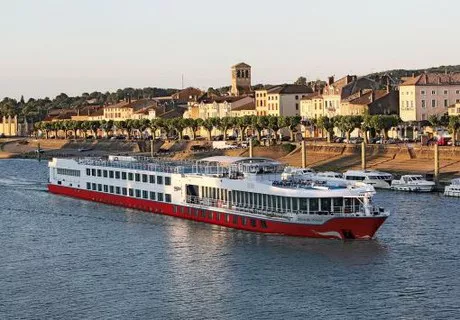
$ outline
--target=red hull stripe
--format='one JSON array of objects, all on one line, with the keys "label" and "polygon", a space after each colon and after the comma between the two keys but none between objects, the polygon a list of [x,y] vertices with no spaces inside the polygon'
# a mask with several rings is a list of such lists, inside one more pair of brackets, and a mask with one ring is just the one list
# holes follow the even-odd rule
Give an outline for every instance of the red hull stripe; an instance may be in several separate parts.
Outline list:
[{"label": "red hull stripe", "polygon": [[370,239],[384,222],[387,217],[360,217],[334,218],[321,225],[287,223],[269,220],[244,217],[235,214],[218,212],[211,209],[203,209],[160,202],[98,192],[89,190],[79,189],[57,185],[49,184],[47,189],[53,193],[113,205],[126,207],[166,215],[232,228],[255,232],[277,234],[281,234],[291,236],[320,238],[341,239],[351,238],[360,239]]}]

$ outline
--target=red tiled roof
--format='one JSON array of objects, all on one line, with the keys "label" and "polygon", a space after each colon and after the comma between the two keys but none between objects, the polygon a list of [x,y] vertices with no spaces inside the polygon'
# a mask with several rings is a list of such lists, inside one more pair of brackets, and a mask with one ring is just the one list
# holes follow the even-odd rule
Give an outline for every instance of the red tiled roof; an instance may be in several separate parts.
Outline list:
[{"label": "red tiled roof", "polygon": [[247,110],[255,110],[255,105],[254,100],[243,105],[232,108],[231,112],[232,111],[236,111]]},{"label": "red tiled roof", "polygon": [[374,90],[366,93],[357,98],[354,99],[349,102],[351,104],[363,105],[367,105],[380,99],[386,96],[389,93],[385,90]]},{"label": "red tiled roof", "polygon": [[401,84],[401,86],[418,85],[460,85],[460,73],[447,74],[435,73],[425,73],[418,76],[413,77],[409,78]]}]

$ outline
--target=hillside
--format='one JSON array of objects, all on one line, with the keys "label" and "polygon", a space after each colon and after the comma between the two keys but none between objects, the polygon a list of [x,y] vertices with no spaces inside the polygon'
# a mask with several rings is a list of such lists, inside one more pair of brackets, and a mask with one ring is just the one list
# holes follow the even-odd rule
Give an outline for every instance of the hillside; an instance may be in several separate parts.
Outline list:
[{"label": "hillside", "polygon": [[460,65],[451,65],[447,66],[432,67],[424,69],[399,69],[387,70],[366,75],[366,77],[373,78],[377,78],[381,77],[385,75],[390,75],[394,82],[399,83],[402,77],[409,77],[413,75],[418,75],[425,72],[432,73],[453,73],[460,72]]}]

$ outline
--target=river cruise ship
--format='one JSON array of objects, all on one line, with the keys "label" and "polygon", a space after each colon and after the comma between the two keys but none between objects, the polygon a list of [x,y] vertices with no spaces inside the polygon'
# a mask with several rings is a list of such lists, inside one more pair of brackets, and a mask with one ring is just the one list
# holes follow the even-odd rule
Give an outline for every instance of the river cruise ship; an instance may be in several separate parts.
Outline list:
[{"label": "river cruise ship", "polygon": [[232,228],[255,232],[293,236],[338,239],[371,239],[390,214],[387,211],[374,205],[372,201],[373,192],[365,187],[361,188],[331,184],[323,180],[308,179],[302,180],[281,180],[284,165],[269,158],[258,158],[215,156],[196,161],[175,161],[164,159],[150,159],[134,157],[110,156],[106,158],[81,158],[69,159],[53,158],[49,163],[49,191],[53,193],[112,205],[121,206]]}]

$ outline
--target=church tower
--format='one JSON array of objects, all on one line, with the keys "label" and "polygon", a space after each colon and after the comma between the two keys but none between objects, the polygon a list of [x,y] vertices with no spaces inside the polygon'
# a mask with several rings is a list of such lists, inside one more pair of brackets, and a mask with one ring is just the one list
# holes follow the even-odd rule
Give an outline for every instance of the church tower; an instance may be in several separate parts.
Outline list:
[{"label": "church tower", "polygon": [[234,96],[238,96],[250,93],[251,91],[251,67],[247,64],[242,62],[231,67],[232,78],[231,95]]}]

